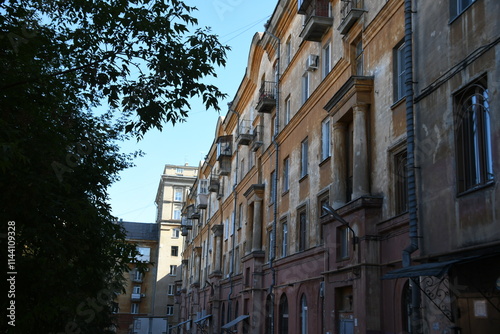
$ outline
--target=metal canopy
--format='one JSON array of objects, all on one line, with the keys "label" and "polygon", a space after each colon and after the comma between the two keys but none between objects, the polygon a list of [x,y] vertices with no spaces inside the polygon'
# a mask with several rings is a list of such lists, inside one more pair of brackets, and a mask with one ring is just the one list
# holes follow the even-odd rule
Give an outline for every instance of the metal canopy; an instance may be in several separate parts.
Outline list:
[{"label": "metal canopy", "polygon": [[206,315],[194,321],[194,323],[199,323],[213,316],[210,314],[208,315]]},{"label": "metal canopy", "polygon": [[381,278],[384,279],[409,278],[413,278],[421,276],[434,276],[440,278],[447,273],[451,266],[456,263],[465,261],[476,257],[468,257],[442,262],[435,262],[406,267],[394,270],[387,273]]},{"label": "metal canopy", "polygon": [[189,320],[182,322],[170,328],[173,329],[174,329],[191,321],[192,320]]},{"label": "metal canopy", "polygon": [[233,320],[221,327],[223,329],[228,329],[232,327],[242,321],[250,317],[249,315],[242,315]]}]

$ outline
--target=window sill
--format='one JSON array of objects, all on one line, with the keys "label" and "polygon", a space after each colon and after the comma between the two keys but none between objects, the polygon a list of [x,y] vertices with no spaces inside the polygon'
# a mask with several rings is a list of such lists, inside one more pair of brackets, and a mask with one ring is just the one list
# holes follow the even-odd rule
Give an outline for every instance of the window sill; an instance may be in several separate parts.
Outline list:
[{"label": "window sill", "polygon": [[283,197],[284,196],[288,194],[289,193],[289,189],[288,189],[284,191],[281,196]]},{"label": "window sill", "polygon": [[327,157],[324,159],[324,160],[320,162],[319,167],[321,167],[331,160],[331,155]]},{"label": "window sill", "polygon": [[484,190],[485,189],[491,187],[496,183],[494,182],[496,181],[492,180],[488,182],[470,189],[464,191],[457,194],[457,198],[463,197],[469,195],[469,194]]},{"label": "window sill", "polygon": [[308,174],[307,174],[303,176],[299,179],[299,183],[300,183],[306,179],[308,178]]},{"label": "window sill", "polygon": [[395,102],[390,106],[391,110],[394,110],[395,109],[406,101],[406,96],[401,97],[399,100],[398,100]]}]

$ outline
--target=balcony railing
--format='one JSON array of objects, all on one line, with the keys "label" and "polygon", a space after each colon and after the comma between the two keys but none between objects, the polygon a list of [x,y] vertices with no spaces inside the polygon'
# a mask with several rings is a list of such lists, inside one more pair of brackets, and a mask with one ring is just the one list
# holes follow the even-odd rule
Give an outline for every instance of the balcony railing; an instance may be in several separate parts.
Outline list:
[{"label": "balcony railing", "polygon": [[364,5],[364,0],[341,0],[342,5],[341,6],[341,17],[342,21],[338,29],[341,34],[346,34],[361,16],[365,12]]},{"label": "balcony railing", "polygon": [[145,297],[145,294],[137,293],[132,293],[131,296],[131,301],[140,301],[142,297]]},{"label": "balcony railing", "polygon": [[264,81],[261,86],[259,93],[259,99],[256,108],[258,112],[266,113],[270,113],[276,104],[276,83],[269,81]]},{"label": "balcony railing", "polygon": [[262,125],[256,125],[253,131],[253,138],[252,147],[251,147],[254,152],[258,150],[263,144],[263,138]]},{"label": "balcony railing", "polygon": [[249,145],[253,138],[252,131],[252,125],[250,120],[244,119],[240,121],[238,129],[237,140],[238,145]]}]

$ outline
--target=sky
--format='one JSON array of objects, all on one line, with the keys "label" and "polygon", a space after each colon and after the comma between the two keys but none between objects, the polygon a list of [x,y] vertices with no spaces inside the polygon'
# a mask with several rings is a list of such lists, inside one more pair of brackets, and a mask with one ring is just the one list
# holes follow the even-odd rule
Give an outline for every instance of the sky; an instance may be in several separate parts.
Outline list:
[{"label": "sky", "polygon": [[227,65],[217,71],[217,78],[210,79],[210,83],[218,86],[221,91],[228,94],[228,98],[220,102],[221,114],[212,109],[206,110],[200,101],[194,99],[191,103],[192,109],[186,122],[165,126],[162,132],[155,130],[149,131],[139,143],[133,139],[121,144],[122,152],[126,153],[140,150],[145,153],[145,157],[139,157],[134,161],[136,166],[119,173],[120,179],[109,188],[110,201],[113,215],[126,221],[154,223],[156,215],[155,197],[165,164],[198,166],[208,152],[213,141],[217,119],[227,113],[227,103],[233,99],[245,73],[251,42],[255,33],[264,31],[264,25],[273,13],[278,0],[184,0],[185,4],[199,8],[191,14],[198,19],[199,26],[211,28],[213,33],[219,36],[219,42],[232,48],[227,55]]}]

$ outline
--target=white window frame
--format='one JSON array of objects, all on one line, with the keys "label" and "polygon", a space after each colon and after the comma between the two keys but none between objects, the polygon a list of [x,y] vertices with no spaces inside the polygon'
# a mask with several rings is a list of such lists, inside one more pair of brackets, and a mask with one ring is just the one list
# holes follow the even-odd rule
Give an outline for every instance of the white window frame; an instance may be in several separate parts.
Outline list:
[{"label": "white window frame", "polygon": [[283,182],[282,187],[283,192],[285,192],[289,190],[289,177],[290,165],[290,161],[289,157],[288,157],[284,159],[283,164]]},{"label": "white window frame", "polygon": [[330,118],[326,118],[322,123],[322,133],[321,154],[321,161],[323,161],[331,156],[331,135]]},{"label": "white window frame", "polygon": [[132,303],[131,306],[131,314],[139,314],[139,304],[137,303]]},{"label": "white window frame", "polygon": [[174,189],[174,201],[178,202],[182,202],[183,198],[183,190],[181,188],[178,188]]},{"label": "white window frame", "polygon": [[285,126],[290,122],[291,118],[291,98],[292,97],[288,96],[285,101],[285,109],[284,120],[284,124]]},{"label": "white window frame", "polygon": [[286,257],[288,254],[288,225],[287,221],[284,221],[282,224],[282,253],[282,257]]},{"label": "white window frame", "polygon": [[307,101],[310,95],[310,73],[307,71],[303,74],[302,79],[302,100],[303,104]]},{"label": "white window frame", "polygon": [[180,230],[179,228],[176,228],[172,229],[172,238],[174,239],[178,239],[180,236]]},{"label": "white window frame", "polygon": [[173,284],[169,284],[168,287],[168,295],[171,296],[175,294],[175,285]]},{"label": "white window frame", "polygon": [[167,309],[166,314],[167,316],[171,316],[174,315],[174,305],[167,305]]},{"label": "white window frame", "polygon": [[301,143],[301,163],[300,168],[301,166],[300,174],[300,178],[302,178],[308,175],[308,140],[306,137]]},{"label": "white window frame", "polygon": [[322,75],[324,79],[330,72],[331,70],[331,42],[329,41],[323,46],[322,51]]},{"label": "white window frame", "polygon": [[177,266],[178,265],[170,265],[170,270],[169,275],[172,276],[176,276]]}]

